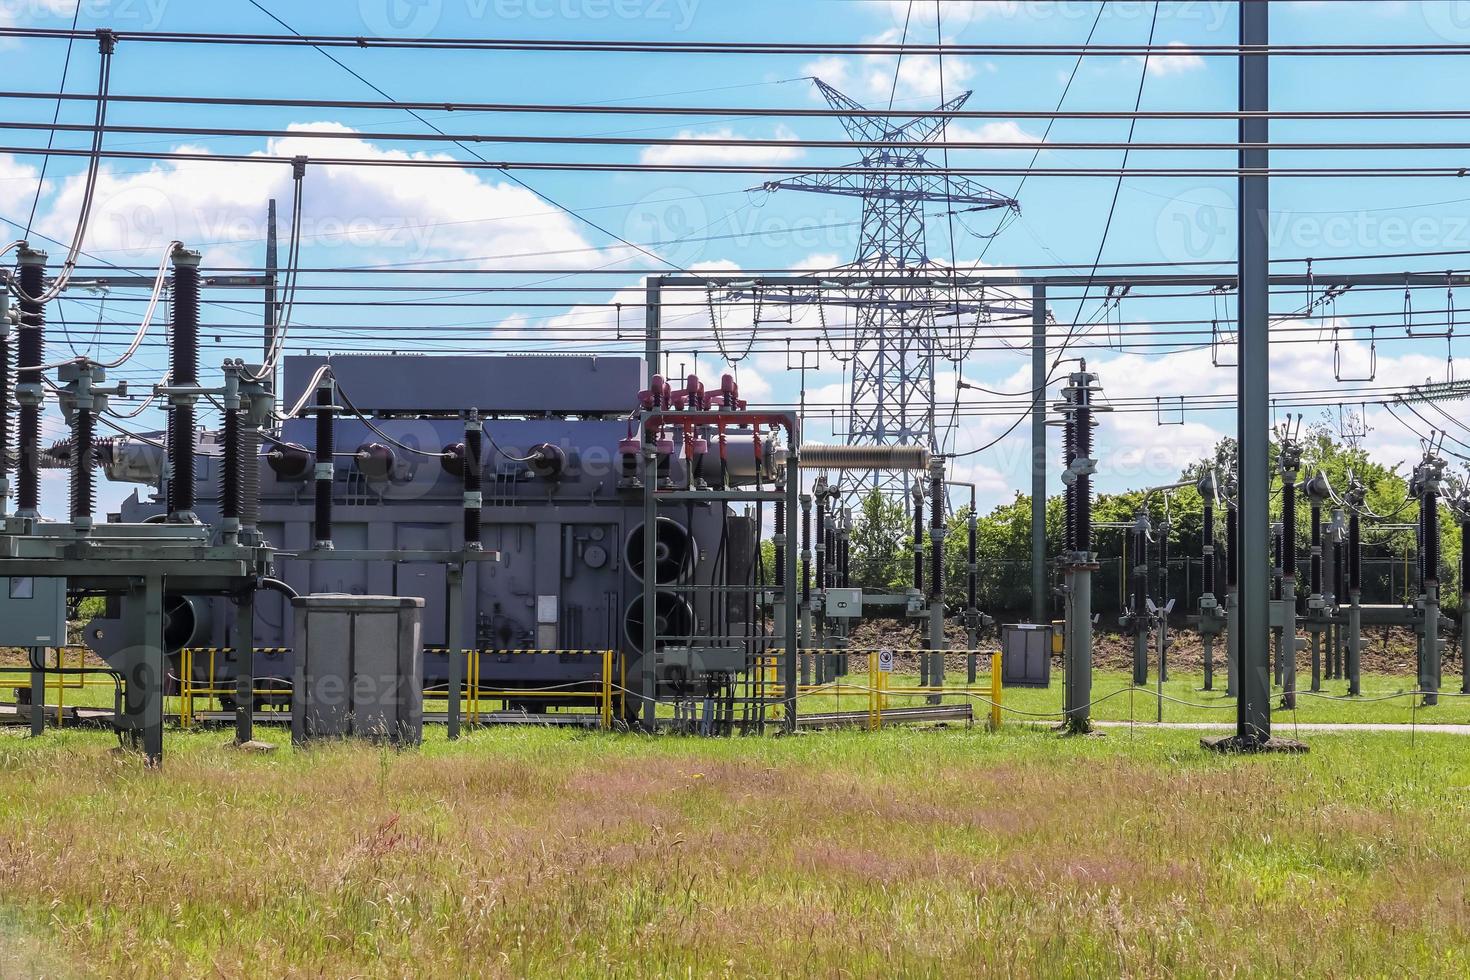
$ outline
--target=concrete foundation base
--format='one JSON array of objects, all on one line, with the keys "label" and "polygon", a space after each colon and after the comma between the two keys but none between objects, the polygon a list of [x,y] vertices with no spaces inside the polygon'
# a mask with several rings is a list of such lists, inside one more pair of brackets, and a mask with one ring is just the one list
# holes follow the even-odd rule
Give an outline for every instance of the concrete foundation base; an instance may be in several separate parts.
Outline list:
[{"label": "concrete foundation base", "polygon": [[1303,754],[1309,751],[1305,743],[1290,739],[1273,737],[1263,742],[1255,739],[1245,738],[1235,735],[1201,738],[1201,746],[1207,750],[1228,754],[1263,754],[1267,753],[1286,754]]}]

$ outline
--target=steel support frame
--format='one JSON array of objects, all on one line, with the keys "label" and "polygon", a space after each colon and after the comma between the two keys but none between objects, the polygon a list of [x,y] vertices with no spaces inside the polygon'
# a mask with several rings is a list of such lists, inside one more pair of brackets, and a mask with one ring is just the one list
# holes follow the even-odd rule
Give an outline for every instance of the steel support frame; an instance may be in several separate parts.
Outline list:
[{"label": "steel support frame", "polygon": [[[642,434],[666,422],[677,424],[698,414],[708,414],[710,422],[773,424],[786,430],[790,443],[787,451],[784,482],[776,491],[748,490],[660,490],[657,451],[646,442],[640,454],[639,477],[642,483],[644,527],[655,528],[660,501],[730,503],[783,500],[788,518],[788,543],[792,538],[789,521],[800,509],[799,418],[794,412],[715,411],[703,413],[653,411],[639,418]],[[785,547],[783,585],[773,601],[777,610],[784,609],[787,614],[776,616],[782,651],[782,687],[783,729],[790,734],[796,733],[801,653],[799,627],[798,548],[789,546]],[[653,571],[657,564],[657,535],[645,532],[643,563],[645,571],[641,591],[644,613],[642,647],[633,695],[638,707],[638,729],[654,734],[658,728],[656,655],[658,640],[656,605],[659,584]],[[650,364],[657,363],[658,350],[651,333],[648,354]],[[657,314],[651,306],[648,318],[651,325],[657,323]]]},{"label": "steel support frame", "polygon": [[1046,512],[1047,494],[1047,418],[1047,286],[1043,282],[1032,285],[1032,392],[1031,429],[1031,560],[1032,622],[1039,625],[1048,623],[1050,608],[1047,568]]}]

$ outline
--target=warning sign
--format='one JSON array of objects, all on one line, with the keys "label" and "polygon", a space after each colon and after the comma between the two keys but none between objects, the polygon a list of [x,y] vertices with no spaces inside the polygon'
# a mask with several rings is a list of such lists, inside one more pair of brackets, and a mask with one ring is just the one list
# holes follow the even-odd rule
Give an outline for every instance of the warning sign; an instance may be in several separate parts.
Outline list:
[{"label": "warning sign", "polygon": [[878,667],[880,672],[887,673],[892,673],[894,670],[894,661],[895,657],[893,649],[880,649],[878,656]]}]

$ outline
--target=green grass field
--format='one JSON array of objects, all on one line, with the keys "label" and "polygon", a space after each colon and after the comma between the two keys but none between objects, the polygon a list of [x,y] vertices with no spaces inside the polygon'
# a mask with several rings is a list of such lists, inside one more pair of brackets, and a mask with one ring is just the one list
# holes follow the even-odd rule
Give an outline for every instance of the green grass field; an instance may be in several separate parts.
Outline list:
[{"label": "green grass field", "polygon": [[1467,976],[1470,961],[1470,742],[1445,735],[1317,734],[1306,757],[1222,758],[1202,752],[1192,732],[1123,729],[1099,739],[1062,739],[1035,727],[1012,726],[994,735],[979,728],[807,734],[792,738],[706,740],[524,729],[481,730],[452,745],[435,728],[422,750],[402,753],[359,744],[252,756],[224,748],[224,732],[170,734],[165,770],[147,771],[103,732],[67,731],[36,740],[0,735],[0,975],[93,976],[1033,976]]}]

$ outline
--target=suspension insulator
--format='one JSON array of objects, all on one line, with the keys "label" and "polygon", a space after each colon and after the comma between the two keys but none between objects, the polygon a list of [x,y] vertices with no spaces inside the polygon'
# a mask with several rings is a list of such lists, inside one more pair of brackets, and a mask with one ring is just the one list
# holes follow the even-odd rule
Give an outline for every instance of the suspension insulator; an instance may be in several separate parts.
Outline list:
[{"label": "suspension insulator", "polygon": [[[178,386],[198,385],[198,336],[200,308],[199,254],[188,250],[176,248],[173,254],[174,276],[172,303],[171,356],[170,384]],[[192,399],[185,397],[178,400],[172,407],[169,431],[169,440],[172,475],[169,486],[170,512],[174,519],[192,519],[195,499],[195,413]]]},{"label": "suspension insulator", "polygon": [[816,589],[825,590],[828,584],[827,570],[830,530],[828,524],[827,509],[824,496],[818,496],[816,505]]},{"label": "suspension insulator", "polygon": [[1350,592],[1358,593],[1361,589],[1361,530],[1359,514],[1355,511],[1350,515],[1348,525],[1348,583]]},{"label": "suspension insulator", "polygon": [[334,459],[335,451],[335,415],[333,409],[333,386],[328,382],[317,389],[315,400],[317,410],[315,423],[316,435],[315,466],[314,537],[317,547],[332,547],[332,494],[335,475]]},{"label": "suspension insulator", "polygon": [[802,518],[801,537],[801,601],[805,604],[809,604],[811,596],[811,499],[804,496],[801,501]]},{"label": "suspension insulator", "polygon": [[1237,588],[1239,579],[1238,552],[1238,537],[1239,527],[1237,510],[1230,506],[1227,510],[1226,523],[1226,558],[1227,588],[1232,591]]},{"label": "suspension insulator", "polygon": [[1310,558],[1310,590],[1313,595],[1320,595],[1322,591],[1323,557],[1322,552],[1322,518],[1320,505],[1314,497],[1310,510],[1310,531],[1312,552]]},{"label": "suspension insulator", "polygon": [[95,506],[94,474],[93,469],[95,462],[94,429],[94,416],[90,409],[78,408],[74,415],[74,432],[71,457],[70,504],[70,520],[75,524],[83,526],[90,525]]},{"label": "suspension insulator", "polygon": [[12,345],[8,337],[0,336],[0,484],[7,484],[0,494],[0,514],[4,514],[5,499],[9,494],[7,483],[10,471],[12,419],[10,408],[14,376],[12,368]]},{"label": "suspension insulator", "polygon": [[477,419],[466,424],[463,464],[464,519],[463,534],[465,547],[473,549],[481,547],[482,525],[482,476],[484,431]]},{"label": "suspension insulator", "polygon": [[[1297,501],[1297,485],[1293,482],[1283,482],[1283,521],[1281,557],[1283,576],[1295,579],[1297,573],[1296,509]],[[1283,596],[1287,599],[1294,601],[1295,596]]]},{"label": "suspension insulator", "polygon": [[241,508],[240,521],[242,529],[255,530],[259,524],[260,484],[260,456],[261,438],[259,430],[253,425],[243,426],[241,438],[241,452],[240,486]]},{"label": "suspension insulator", "polygon": [[973,611],[978,609],[978,577],[977,554],[977,516],[972,505],[968,523],[966,556],[967,566],[967,608]]},{"label": "suspension insulator", "polygon": [[1423,499],[1424,521],[1424,575],[1426,583],[1438,584],[1439,579],[1440,549],[1440,534],[1438,518],[1438,493],[1426,492]]},{"label": "suspension insulator", "polygon": [[930,521],[931,536],[930,547],[930,564],[929,595],[931,599],[937,601],[943,597],[943,550],[941,544],[941,536],[944,529],[944,484],[942,476],[936,474],[931,478]]},{"label": "suspension insulator", "polygon": [[27,389],[24,398],[18,389],[17,398],[20,403],[19,417],[17,503],[17,512],[30,516],[39,516],[41,413],[41,389],[44,374],[37,368],[45,362],[45,305],[28,298],[43,294],[46,253],[23,248],[19,254],[18,282],[22,293],[17,343],[18,359],[17,384]]},{"label": "suspension insulator", "polygon": [[[1064,493],[1064,533],[1063,552],[1070,553],[1076,551],[1077,490],[1075,481],[1066,483]],[[1062,468],[1064,473],[1069,471],[1076,458],[1076,412],[1068,412],[1064,418],[1063,431]]]},{"label": "suspension insulator", "polygon": [[223,458],[221,462],[220,492],[222,517],[227,521],[239,521],[242,508],[242,493],[241,476],[245,463],[242,457],[240,411],[234,408],[225,410],[223,429]]},{"label": "suspension insulator", "polygon": [[1207,501],[1203,506],[1202,529],[1203,555],[1202,578],[1202,593],[1214,595],[1215,586],[1215,554],[1214,550],[1215,532],[1215,509],[1213,504]]},{"label": "suspension insulator", "polygon": [[[1075,549],[1081,553],[1090,553],[1092,549],[1092,506],[1091,475],[1079,475],[1076,481],[1077,511],[1075,533]],[[1084,384],[1079,394],[1079,410],[1074,413],[1076,420],[1075,450],[1078,458],[1092,459],[1092,413],[1090,407],[1092,391],[1089,384]]]},{"label": "suspension insulator", "polygon": [[835,470],[839,469],[862,470],[926,470],[929,466],[930,453],[926,447],[899,445],[835,445],[806,443],[800,447],[798,464],[801,469]]},{"label": "suspension insulator", "polygon": [[784,499],[778,499],[775,504],[773,533],[774,537],[773,545],[774,551],[774,585],[779,589],[785,585],[785,560],[786,508]]},{"label": "suspension insulator", "polygon": [[924,505],[922,493],[915,493],[913,499],[913,588],[921,594],[924,590],[924,551],[923,542],[925,525],[924,518]]}]

